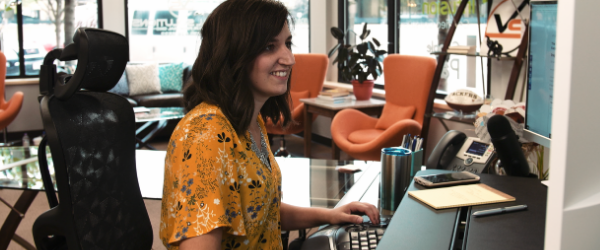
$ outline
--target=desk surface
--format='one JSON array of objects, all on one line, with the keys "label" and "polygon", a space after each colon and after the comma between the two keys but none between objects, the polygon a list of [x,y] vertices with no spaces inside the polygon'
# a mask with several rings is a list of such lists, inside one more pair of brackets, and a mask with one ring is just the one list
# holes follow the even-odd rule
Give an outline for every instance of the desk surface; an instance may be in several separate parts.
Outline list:
[{"label": "desk surface", "polygon": [[[284,158],[276,157],[282,173],[282,184],[283,201],[289,204],[306,207],[334,207],[338,204],[342,204],[360,199],[378,173],[381,165],[377,162],[356,161],[350,162],[362,170],[354,173],[344,173],[337,170],[338,162],[333,160],[323,160],[303,158]],[[0,152],[1,162],[0,167],[15,162],[22,162],[25,158],[34,160],[22,165],[16,165],[5,171],[0,172],[0,188],[6,188],[24,190],[43,190],[43,185],[39,171],[39,165],[37,161],[37,147],[24,148],[20,147],[3,148]],[[142,196],[147,199],[162,199],[163,186],[165,151],[136,150],[136,164],[138,179]],[[52,159],[48,158],[51,176],[53,176]]]},{"label": "desk surface", "polygon": [[[405,194],[380,243],[378,249],[450,249],[453,243],[459,245],[459,249],[543,249],[544,245],[547,187],[541,184],[539,180],[531,178],[501,176],[481,174],[481,182],[515,197],[517,201],[475,206],[470,207],[465,216],[466,224],[465,232],[466,236],[466,242],[453,241],[453,234],[459,233],[457,218],[460,208],[443,209],[437,210]],[[529,210],[477,218],[470,215],[474,212],[489,209],[512,206],[521,204],[527,204]],[[409,187],[408,191],[426,189],[413,182]],[[445,170],[428,170],[417,173],[417,175],[431,174]]]}]

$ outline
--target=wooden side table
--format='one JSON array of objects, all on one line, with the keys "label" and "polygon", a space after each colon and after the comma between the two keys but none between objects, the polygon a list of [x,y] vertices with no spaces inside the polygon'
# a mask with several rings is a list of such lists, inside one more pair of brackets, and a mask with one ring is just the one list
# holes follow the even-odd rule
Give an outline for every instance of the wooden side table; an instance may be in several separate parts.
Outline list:
[{"label": "wooden side table", "polygon": [[[351,108],[356,109],[369,115],[381,115],[382,110],[385,103],[384,100],[373,99],[362,101],[352,101],[341,103],[335,103],[320,100],[316,98],[299,99],[305,104],[304,111],[304,156],[310,158],[311,150],[312,116],[314,114],[332,118],[340,111],[344,109]],[[332,139],[332,159],[339,160],[340,152],[339,148],[336,146],[334,141]]]}]

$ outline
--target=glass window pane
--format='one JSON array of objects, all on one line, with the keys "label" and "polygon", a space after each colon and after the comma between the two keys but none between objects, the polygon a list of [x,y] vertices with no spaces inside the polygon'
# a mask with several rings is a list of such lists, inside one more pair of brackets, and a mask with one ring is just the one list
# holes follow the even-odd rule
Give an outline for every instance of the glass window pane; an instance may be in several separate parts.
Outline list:
[{"label": "glass window pane", "polygon": [[7,61],[6,65],[7,69],[6,76],[20,76],[19,69],[19,58],[18,54],[19,50],[18,35],[16,15],[16,7],[14,7],[13,10],[4,12],[0,16],[1,20],[2,30],[0,41],[1,46],[0,48],[5,55]]},{"label": "glass window pane", "polygon": [[292,38],[293,45],[292,49],[293,53],[310,53],[309,49],[310,45],[309,36],[310,29],[309,24],[309,0],[280,0],[288,9],[288,10],[293,17],[295,22],[295,26],[291,28],[293,39]]},{"label": "glass window pane", "polygon": [[25,63],[25,75],[38,75],[41,65],[46,54],[54,48],[64,48],[65,44],[72,44],[72,38],[77,28],[84,27],[88,27],[97,28],[98,13],[96,0],[72,0],[68,1],[22,1],[23,23],[23,47]]},{"label": "glass window pane", "polygon": [[[178,1],[150,0],[128,0],[128,13],[130,52],[130,61],[184,62],[188,64],[193,64],[197,56],[201,42],[200,30],[209,14],[225,0],[200,0]],[[282,0],[295,19],[295,26],[292,31],[294,45],[293,49],[294,53],[309,53],[309,31],[308,0]]]},{"label": "glass window pane", "polygon": [[178,1],[150,0],[128,0],[128,14],[130,53],[130,61],[135,62],[148,61],[171,62],[183,62],[187,64],[193,64],[199,51],[199,47],[201,43],[200,30],[209,14],[225,0],[200,0]]},{"label": "glass window pane", "polygon": [[[435,57],[431,52],[440,52],[461,0],[400,0],[400,54]],[[471,57],[460,55],[451,55],[445,64],[438,89],[440,93],[450,93],[460,89],[467,88],[483,96],[483,82],[487,80],[487,58]],[[450,46],[476,46],[476,51],[480,51],[476,0],[470,0],[463,14],[455,32]],[[487,17],[487,0],[481,0],[479,8],[481,23],[481,34],[485,33]]]},{"label": "glass window pane", "polygon": [[[378,49],[388,51],[387,43],[388,45],[388,32],[387,17],[388,15],[387,0],[348,0],[348,17],[349,29],[353,31],[348,33],[347,39],[348,43],[354,45],[358,43],[362,43],[359,36],[362,34],[364,23],[368,24],[367,28],[371,31],[369,37],[366,39],[370,41],[373,38],[377,39],[381,44]],[[382,85],[384,84],[384,79],[383,74],[376,79],[375,84]],[[373,79],[370,75],[368,79]]]}]

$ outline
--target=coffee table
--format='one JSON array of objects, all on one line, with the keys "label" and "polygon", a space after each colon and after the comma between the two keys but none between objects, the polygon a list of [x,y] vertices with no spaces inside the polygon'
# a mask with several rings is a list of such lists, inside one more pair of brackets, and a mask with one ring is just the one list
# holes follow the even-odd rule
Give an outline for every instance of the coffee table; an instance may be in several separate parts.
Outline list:
[{"label": "coffee table", "polygon": [[[168,123],[169,120],[182,119],[185,115],[183,107],[134,107],[134,111],[135,115],[136,123],[144,122],[144,124],[136,130],[136,139],[138,143],[136,144],[136,148],[140,149],[144,147],[154,150],[157,149],[147,143],[156,135],[156,134],[164,129]],[[138,136],[144,131],[150,128],[150,132],[140,139]]]}]

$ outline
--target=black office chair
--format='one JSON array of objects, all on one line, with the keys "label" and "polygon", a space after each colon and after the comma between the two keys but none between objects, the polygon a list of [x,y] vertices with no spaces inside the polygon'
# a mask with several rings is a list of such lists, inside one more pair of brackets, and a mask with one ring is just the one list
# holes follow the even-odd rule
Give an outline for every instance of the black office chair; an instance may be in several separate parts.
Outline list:
[{"label": "black office chair", "polygon": [[[60,203],[56,199],[54,188],[47,168],[41,167],[44,184],[51,209],[38,217],[33,226],[33,235],[37,249],[152,249],[153,233],[148,214],[142,199],[137,178],[135,154],[135,120],[133,111],[128,101],[119,95],[105,92],[116,85],[125,68],[128,58],[128,43],[125,37],[116,33],[99,29],[79,28],[74,35],[74,42],[64,49],[55,49],[46,56],[40,73],[41,113],[47,140],[51,152]],[[56,73],[55,59],[63,61],[78,59],[75,74]],[[44,151],[45,138],[39,151]],[[41,157],[39,164],[43,165],[45,158]],[[44,157],[46,152],[40,152]]]}]

